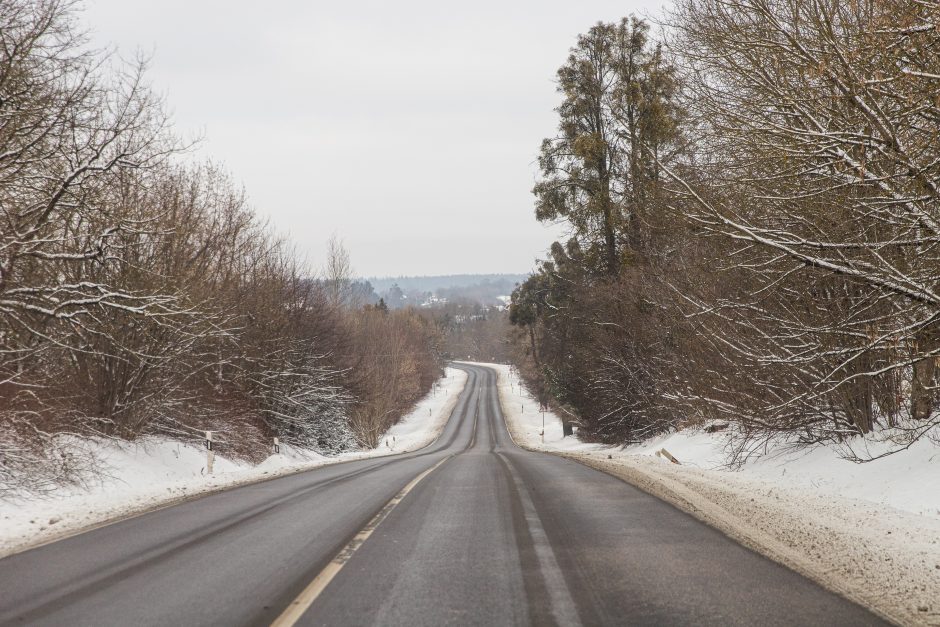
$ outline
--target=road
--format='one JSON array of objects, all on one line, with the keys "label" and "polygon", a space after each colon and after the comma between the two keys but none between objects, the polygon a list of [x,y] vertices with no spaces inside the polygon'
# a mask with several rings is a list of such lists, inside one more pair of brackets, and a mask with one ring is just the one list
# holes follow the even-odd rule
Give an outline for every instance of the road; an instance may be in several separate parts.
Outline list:
[{"label": "road", "polygon": [[470,376],[442,436],[435,444],[412,454],[344,463],[226,491],[135,517],[0,560],[0,624],[75,625],[358,625],[525,624],[602,625],[882,625],[876,617],[789,570],[750,551],[684,513],[612,477],[563,458],[521,450],[511,442],[500,411],[494,370],[462,364]]}]

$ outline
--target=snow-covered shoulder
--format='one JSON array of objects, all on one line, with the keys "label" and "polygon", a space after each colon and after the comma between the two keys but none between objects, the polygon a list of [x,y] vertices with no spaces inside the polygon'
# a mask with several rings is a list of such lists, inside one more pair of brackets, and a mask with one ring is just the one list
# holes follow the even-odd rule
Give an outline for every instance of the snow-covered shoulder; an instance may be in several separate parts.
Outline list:
[{"label": "snow-covered shoulder", "polygon": [[[940,490],[928,487],[940,485],[940,446],[926,438],[922,438],[906,449],[866,462],[859,463],[844,458],[840,451],[824,445],[797,448],[782,442],[770,446],[764,454],[752,457],[739,466],[735,474],[769,483],[811,490],[815,493],[860,500],[887,506],[911,513],[940,519]],[[722,469],[726,464],[725,447],[729,441],[719,433],[708,433],[701,429],[685,429],[625,448],[623,454],[653,456],[665,447],[682,465],[708,469]],[[865,445],[871,449],[888,446],[878,442],[869,442]]]},{"label": "snow-covered shoulder", "polygon": [[481,364],[496,369],[502,409],[514,441],[525,448],[563,455],[618,477],[686,511],[751,548],[876,611],[884,617],[902,624],[940,624],[940,489],[940,447],[926,438],[906,450],[863,464],[842,459],[839,452],[823,446],[799,449],[782,446],[731,470],[726,463],[727,436],[698,429],[683,430],[626,447],[580,442],[575,436],[564,437],[560,418],[551,412],[543,413],[509,365]]},{"label": "snow-covered shoulder", "polygon": [[67,536],[86,529],[204,494],[335,463],[364,458],[396,454],[415,450],[433,442],[442,430],[466,381],[466,372],[448,367],[444,375],[410,413],[388,431],[377,449],[355,451],[327,457],[316,452],[281,444],[280,451],[256,465],[215,455],[213,474],[206,473],[206,451],[200,443],[187,443],[159,438],[146,438],[133,443],[118,440],[94,439],[76,441],[72,445],[86,448],[87,454],[98,460],[100,471],[87,477],[85,485],[61,487],[40,498],[23,494],[20,498],[0,499],[0,557]]},{"label": "snow-covered shoulder", "polygon": [[467,373],[461,369],[447,367],[445,371],[445,376],[436,383],[429,394],[416,404],[412,411],[384,434],[376,450],[396,453],[413,451],[428,445],[440,435],[467,380]]},{"label": "snow-covered shoulder", "polygon": [[[581,442],[577,437],[563,437],[562,420],[551,411],[541,412],[538,404],[508,365],[484,364],[497,370],[503,410],[513,437],[518,444],[537,450],[604,454],[616,459],[647,457],[665,466],[674,465],[662,454],[663,448],[683,466],[712,471],[745,479],[754,479],[771,484],[810,489],[816,493],[871,502],[920,515],[940,518],[940,489],[929,489],[940,484],[940,445],[924,437],[907,449],[860,464],[844,458],[838,450],[822,445],[798,448],[782,443],[736,467],[734,471],[728,469],[727,436],[720,431],[710,433],[701,428],[686,429],[652,438],[640,444],[623,447]],[[877,454],[879,443],[869,442],[870,453]]]}]

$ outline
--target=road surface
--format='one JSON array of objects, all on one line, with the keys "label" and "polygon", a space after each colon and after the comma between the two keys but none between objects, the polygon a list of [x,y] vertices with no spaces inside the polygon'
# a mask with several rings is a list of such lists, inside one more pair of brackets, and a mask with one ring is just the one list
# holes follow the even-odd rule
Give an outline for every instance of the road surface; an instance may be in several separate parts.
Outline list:
[{"label": "road surface", "polygon": [[0,560],[0,624],[75,625],[418,625],[466,624],[483,625],[859,625],[882,624],[876,617],[789,570],[750,551],[684,513],[612,477],[566,459],[516,448],[508,436],[498,403],[495,371],[463,364],[470,376],[440,440],[417,453],[339,464],[223,492],[139,516]]}]

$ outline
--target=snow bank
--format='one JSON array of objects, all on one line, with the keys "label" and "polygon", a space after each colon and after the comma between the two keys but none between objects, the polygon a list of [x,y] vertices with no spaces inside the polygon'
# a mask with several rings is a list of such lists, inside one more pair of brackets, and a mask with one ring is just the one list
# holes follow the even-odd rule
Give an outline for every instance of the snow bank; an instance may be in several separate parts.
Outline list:
[{"label": "snow bank", "polygon": [[428,445],[440,435],[467,380],[467,375],[465,371],[453,368],[446,368],[445,378],[439,381],[428,395],[418,403],[412,411],[384,435],[377,449],[373,454],[410,452]]},{"label": "snow bank", "polygon": [[272,455],[256,466],[216,455],[212,475],[206,475],[206,452],[200,443],[187,444],[163,439],[152,438],[133,443],[109,440],[85,440],[80,444],[102,462],[101,476],[90,478],[87,486],[62,488],[47,497],[0,500],[0,557],[123,518],[231,487],[307,470],[328,464],[413,451],[434,442],[443,428],[467,379],[465,371],[447,368],[444,376],[401,422],[391,428],[377,449],[352,452],[328,458],[315,452],[282,445],[280,454]]},{"label": "snow bank", "polygon": [[[907,449],[869,462],[857,463],[841,458],[838,451],[825,446],[799,449],[782,445],[766,454],[748,461],[739,469],[741,475],[769,482],[810,489],[817,493],[872,502],[919,515],[940,518],[940,447],[925,438],[920,440]],[[719,434],[710,434],[699,429],[682,431],[657,438],[636,446],[626,448],[624,452],[650,456],[664,447],[684,465],[707,469],[720,469],[725,463],[724,447],[727,440]],[[875,442],[868,445],[869,451],[876,455],[888,446]]]},{"label": "snow bank", "polygon": [[[872,462],[857,464],[841,459],[835,451],[822,447],[799,451],[783,449],[751,461],[735,472],[725,468],[724,436],[697,431],[683,431],[624,448],[582,443],[573,437],[563,438],[561,420],[549,411],[544,418],[536,403],[506,365],[484,364],[498,370],[500,400],[513,440],[526,448],[561,454],[619,477],[640,488],[679,507],[744,544],[892,620],[902,624],[940,625],[940,488],[940,448],[926,440],[906,450]],[[677,466],[656,453],[664,448],[680,462]]]}]

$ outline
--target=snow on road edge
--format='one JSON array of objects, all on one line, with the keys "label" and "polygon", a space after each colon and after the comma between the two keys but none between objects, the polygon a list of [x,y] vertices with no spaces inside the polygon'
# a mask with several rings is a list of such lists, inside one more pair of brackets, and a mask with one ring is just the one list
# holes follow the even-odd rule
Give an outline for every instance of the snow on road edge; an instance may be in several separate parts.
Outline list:
[{"label": "snow on road edge", "polygon": [[497,369],[500,400],[510,433],[516,443],[525,448],[562,455],[618,477],[709,524],[745,546],[791,568],[896,623],[914,625],[940,625],[940,519],[910,513],[875,502],[845,498],[803,485],[788,485],[785,472],[776,478],[754,478],[743,473],[678,466],[639,451],[578,442],[575,438],[563,438],[560,418],[546,411],[543,443],[541,414],[536,403],[505,364],[478,364]]},{"label": "snow on road edge", "polygon": [[412,452],[431,444],[441,433],[467,380],[466,371],[447,367],[444,377],[437,382],[431,392],[418,402],[411,412],[385,434],[377,449],[347,453],[331,457],[282,445],[281,454],[273,455],[256,465],[216,456],[213,476],[204,476],[205,452],[199,445],[155,438],[136,443],[110,441],[87,441],[97,455],[109,465],[106,475],[85,488],[63,488],[48,497],[0,501],[0,558],[134,516],[227,489],[309,470],[329,464]]}]

